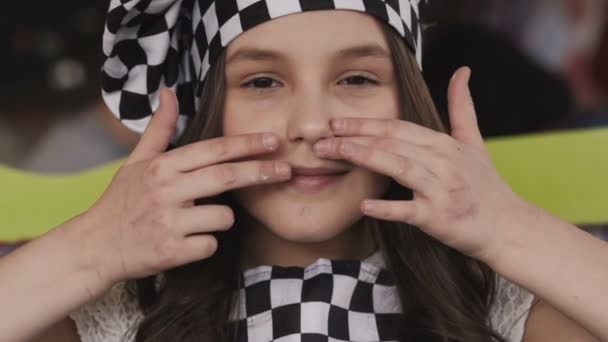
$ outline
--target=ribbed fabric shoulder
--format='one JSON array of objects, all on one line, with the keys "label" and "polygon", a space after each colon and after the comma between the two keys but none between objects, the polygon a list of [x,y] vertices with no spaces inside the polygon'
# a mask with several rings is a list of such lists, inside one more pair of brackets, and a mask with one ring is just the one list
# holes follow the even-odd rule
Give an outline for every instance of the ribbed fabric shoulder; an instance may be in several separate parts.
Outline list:
[{"label": "ribbed fabric shoulder", "polygon": [[82,306],[70,313],[69,317],[75,322],[81,342],[130,342],[134,341],[134,335],[130,334],[138,325],[144,317],[142,312],[139,310],[137,301],[128,293],[125,282],[120,282],[115,285],[101,297],[96,300]]},{"label": "ribbed fabric shoulder", "polygon": [[525,330],[525,325],[535,299],[534,295],[526,289],[497,274],[497,291],[495,301],[490,314],[490,321],[493,328],[509,342],[522,342]]}]

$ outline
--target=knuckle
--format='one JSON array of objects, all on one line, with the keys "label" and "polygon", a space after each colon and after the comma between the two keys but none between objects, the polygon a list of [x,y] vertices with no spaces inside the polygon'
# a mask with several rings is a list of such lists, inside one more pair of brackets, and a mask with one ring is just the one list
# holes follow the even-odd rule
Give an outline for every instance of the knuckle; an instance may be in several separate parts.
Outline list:
[{"label": "knuckle", "polygon": [[343,139],[336,139],[334,142],[334,147],[335,149],[340,155],[345,156],[353,155],[354,153],[353,152],[354,146],[352,143],[348,142]]},{"label": "knuckle", "polygon": [[150,219],[152,224],[157,230],[161,230],[161,236],[165,234],[167,230],[171,229],[174,223],[174,218],[172,213],[168,210],[157,209],[159,210],[153,210]]},{"label": "knuckle", "polygon": [[381,214],[385,217],[391,218],[395,218],[394,211],[392,206],[388,205],[389,206],[383,206],[381,209]]},{"label": "knuckle", "polygon": [[158,209],[162,208],[167,197],[167,191],[165,186],[155,186],[157,187],[150,188],[146,194],[146,198],[149,206],[153,209]]},{"label": "knuckle", "polygon": [[162,156],[158,156],[151,161],[147,166],[144,171],[144,178],[149,182],[155,184],[160,180],[164,178],[167,172],[167,164],[166,159]]},{"label": "knuckle", "polygon": [[421,225],[422,221],[420,210],[420,207],[414,202],[412,202],[410,208],[409,213],[407,218],[407,222],[415,222]]},{"label": "knuckle", "polygon": [[166,239],[157,243],[155,250],[159,263],[166,266],[171,265],[175,265],[178,261],[178,257],[177,253],[179,250],[178,242],[173,239]]},{"label": "knuckle", "polygon": [[223,164],[222,166],[214,168],[214,177],[220,181],[222,185],[227,186],[231,186],[236,182],[237,178],[237,172],[235,164]]},{"label": "knuckle", "polygon": [[257,169],[257,178],[258,180],[263,182],[267,181],[276,173],[275,170],[275,163],[273,162],[258,162]]},{"label": "knuckle", "polygon": [[377,156],[377,158],[381,157],[380,149],[377,149],[373,147],[368,147],[364,146],[362,147],[360,146],[355,148],[355,153],[353,154],[359,154],[358,159],[363,160],[367,160],[371,159],[375,156]]},{"label": "knuckle", "polygon": [[410,159],[401,157],[397,159],[397,168],[396,173],[399,177],[405,174],[410,173],[414,170],[414,165],[412,161]]},{"label": "knuckle", "polygon": [[459,153],[463,151],[464,149],[464,144],[456,140],[453,140],[451,145],[453,148],[454,152]]},{"label": "knuckle", "polygon": [[451,168],[446,171],[444,178],[446,184],[452,187],[461,187],[463,184],[462,178],[460,174],[455,170]]},{"label": "knuckle", "polygon": [[421,121],[402,120],[398,120],[396,124],[391,126],[395,126],[393,128],[397,129],[398,127],[399,131],[405,132],[402,134],[409,134],[409,132],[416,132],[418,131],[422,133],[421,129],[425,132],[429,132],[429,130],[424,128],[427,126]]},{"label": "knuckle", "polygon": [[[234,164],[235,179],[238,172],[241,173],[242,183],[252,184],[250,185],[261,183],[266,183],[282,177],[280,167],[281,163],[276,161],[258,160],[248,162],[245,164]],[[242,168],[239,171],[238,167]]]},{"label": "knuckle", "polygon": [[357,131],[361,129],[362,127],[362,122],[361,120],[354,118],[350,118],[352,119],[346,120],[344,122],[344,129],[348,131]]},{"label": "knuckle", "polygon": [[333,149],[339,153],[339,154],[344,155],[347,153],[347,148],[346,144],[344,140],[340,138],[333,140],[332,145],[332,149]]},{"label": "knuckle", "polygon": [[398,136],[399,131],[402,129],[402,126],[398,124],[394,124],[388,121],[384,121],[383,123],[385,136],[390,137],[394,137]]},{"label": "knuckle", "polygon": [[261,134],[257,135],[248,136],[245,142],[247,145],[247,149],[250,153],[252,152],[256,152],[260,150],[265,150],[264,141],[264,135]]},{"label": "knuckle", "polygon": [[344,139],[340,138],[332,137],[334,138],[326,139],[325,144],[327,144],[327,148],[329,152],[329,154],[333,154],[340,153],[339,147],[342,140]]},{"label": "knuckle", "polygon": [[406,120],[397,120],[397,124],[396,122],[395,126],[399,127],[400,130],[409,130],[413,128],[414,128],[415,124],[413,122]]},{"label": "knuckle", "polygon": [[392,140],[388,138],[381,138],[372,144],[372,147],[379,149],[386,150],[392,150],[394,144]]},{"label": "knuckle", "polygon": [[231,146],[230,145],[226,139],[219,138],[219,139],[210,140],[209,143],[209,150],[212,155],[217,159],[223,159],[229,156],[232,150]]},{"label": "knuckle", "polygon": [[451,151],[451,148],[453,144],[453,140],[451,136],[446,133],[439,133],[437,136],[433,145],[436,149],[446,151]]},{"label": "knuckle", "polygon": [[401,208],[398,209],[393,206],[392,205],[390,209],[389,209],[391,212],[391,217],[392,217],[397,221],[407,223],[409,216],[408,216],[406,211]]},{"label": "knuckle", "polygon": [[437,178],[443,182],[446,180],[446,175],[450,175],[449,174],[452,170],[454,166],[453,165],[449,158],[449,157],[442,156],[436,161],[436,165],[431,172]]},{"label": "knuckle", "polygon": [[434,196],[434,197],[430,199],[431,203],[434,208],[445,208],[449,207],[451,202],[453,201],[452,196],[452,194],[448,191],[442,191]]}]

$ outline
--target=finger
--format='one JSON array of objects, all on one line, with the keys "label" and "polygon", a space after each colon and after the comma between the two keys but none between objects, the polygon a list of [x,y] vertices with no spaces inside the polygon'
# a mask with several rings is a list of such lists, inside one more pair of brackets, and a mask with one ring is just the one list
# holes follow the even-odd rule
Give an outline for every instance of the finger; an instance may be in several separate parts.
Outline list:
[{"label": "finger", "polygon": [[[429,170],[435,174],[437,174],[444,166],[441,160],[442,156],[438,154],[437,150],[428,147],[415,144],[402,140],[390,138],[383,138],[364,136],[354,137],[337,138],[344,141],[351,142],[361,145],[385,151],[400,156],[414,159],[423,163]],[[322,140],[315,145],[315,151],[317,150],[317,146],[323,143]]]},{"label": "finger", "polygon": [[194,143],[169,151],[164,155],[169,159],[168,163],[180,171],[187,172],[228,161],[245,157],[276,151],[279,144],[278,138],[273,133],[256,133],[242,135],[216,138]]},{"label": "finger", "polygon": [[212,234],[200,234],[198,235],[192,235],[185,238],[180,245],[180,253],[176,261],[174,266],[182,265],[211,257],[217,250],[218,246],[218,241]]},{"label": "finger", "polygon": [[230,207],[222,205],[200,205],[187,208],[179,209],[176,218],[176,228],[185,236],[192,234],[209,233],[217,231],[226,231],[234,225],[234,213]]},{"label": "finger", "polygon": [[200,198],[211,197],[233,189],[257,185],[269,184],[286,181],[291,178],[291,167],[286,162],[280,161],[246,161],[235,163],[227,163],[215,165],[181,175],[176,182],[174,188],[169,195],[168,200],[182,202]]},{"label": "finger", "polygon": [[333,131],[336,136],[346,137],[353,136],[373,136],[399,139],[423,146],[431,146],[433,142],[441,133],[408,121],[392,119],[351,118],[336,118],[331,120],[331,126]]},{"label": "finger", "polygon": [[400,184],[409,188],[427,197],[431,196],[434,192],[437,193],[439,181],[438,177],[426,168],[420,161],[410,158],[397,155],[373,148],[338,139],[333,139],[329,141],[329,149],[321,156],[324,158],[346,160],[356,165],[367,168],[377,173],[386,175],[391,177]]},{"label": "finger", "polygon": [[148,159],[165,152],[175,131],[177,125],[178,111],[178,105],[176,95],[168,88],[163,88],[160,92],[160,104],[158,109],[153,115],[140,140],[127,160],[125,164],[129,164]]},{"label": "finger", "polygon": [[461,142],[473,144],[477,146],[484,146],[483,139],[479,129],[474,105],[468,85],[470,79],[471,71],[468,67],[463,67],[456,71],[450,82],[448,93],[448,102],[450,122],[452,130],[451,134],[453,138]]},{"label": "finger", "polygon": [[416,201],[398,201],[376,200],[365,200],[361,206],[361,210],[365,215],[379,219],[389,221],[401,222],[417,226],[424,226],[427,221],[428,223],[429,210],[418,202]]}]

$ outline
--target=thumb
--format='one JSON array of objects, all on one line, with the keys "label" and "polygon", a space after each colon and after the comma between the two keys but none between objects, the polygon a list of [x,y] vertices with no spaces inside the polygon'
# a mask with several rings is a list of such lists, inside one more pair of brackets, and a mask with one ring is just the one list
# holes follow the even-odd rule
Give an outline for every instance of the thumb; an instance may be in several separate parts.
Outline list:
[{"label": "thumb", "polygon": [[448,92],[448,107],[450,123],[452,130],[451,134],[453,138],[459,141],[480,146],[484,145],[482,136],[479,129],[474,105],[468,85],[471,74],[471,69],[467,67],[462,67],[455,72],[450,82]]},{"label": "thumb", "polygon": [[127,164],[133,163],[148,159],[165,152],[168,146],[177,126],[178,110],[178,102],[176,96],[172,90],[168,88],[164,88],[160,90],[160,103],[158,108],[153,115],[140,140],[127,160]]}]

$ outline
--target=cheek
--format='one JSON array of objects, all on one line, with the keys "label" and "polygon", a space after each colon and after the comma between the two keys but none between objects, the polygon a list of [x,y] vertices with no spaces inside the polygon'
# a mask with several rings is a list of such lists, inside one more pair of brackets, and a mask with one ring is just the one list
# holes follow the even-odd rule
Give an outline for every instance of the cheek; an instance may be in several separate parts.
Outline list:
[{"label": "cheek", "polygon": [[223,133],[224,136],[231,136],[245,134],[265,132],[273,132],[276,130],[272,128],[273,122],[269,120],[267,116],[259,115],[255,115],[255,113],[249,113],[242,111],[230,111],[226,110],[224,114]]},{"label": "cheek", "polygon": [[378,174],[366,169],[361,168],[357,171],[361,172],[360,180],[361,178],[360,184],[362,184],[360,194],[360,200],[364,199],[369,198],[375,199],[382,198],[386,192],[390,183],[390,178],[386,176]]},{"label": "cheek", "polygon": [[350,96],[346,98],[340,99],[340,105],[343,107],[336,111],[337,116],[355,117],[377,119],[396,119],[400,118],[399,111],[399,101],[395,90],[391,89],[386,89],[386,91],[380,91],[371,95],[363,96]]},{"label": "cheek", "polygon": [[268,101],[249,101],[242,99],[237,96],[231,96],[228,94],[224,110],[223,121],[223,135],[228,136],[252,133],[267,132],[279,133],[279,129],[281,124],[280,120],[276,120],[281,117],[276,115],[277,108],[280,108],[279,104]]}]

